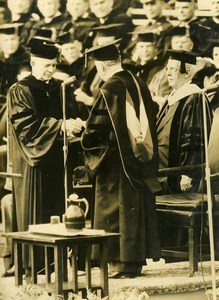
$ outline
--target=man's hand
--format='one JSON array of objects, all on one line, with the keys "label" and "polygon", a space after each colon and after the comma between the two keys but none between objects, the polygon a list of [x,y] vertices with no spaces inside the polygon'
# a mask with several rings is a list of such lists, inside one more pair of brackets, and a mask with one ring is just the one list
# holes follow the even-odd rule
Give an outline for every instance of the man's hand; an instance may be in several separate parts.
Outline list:
[{"label": "man's hand", "polygon": [[74,136],[74,134],[80,133],[82,129],[83,126],[84,128],[86,123],[79,118],[75,118],[77,119],[67,119],[65,125],[63,121],[61,128],[61,129],[64,133],[65,127],[66,125],[66,132],[67,136]]},{"label": "man's hand", "polygon": [[180,187],[182,191],[187,191],[192,188],[192,178],[189,177],[185,175],[181,175]]},{"label": "man's hand", "polygon": [[79,88],[75,90],[74,93],[76,101],[81,102],[82,102],[86,105],[91,106],[93,105],[94,99],[93,97],[89,96],[85,93]]}]

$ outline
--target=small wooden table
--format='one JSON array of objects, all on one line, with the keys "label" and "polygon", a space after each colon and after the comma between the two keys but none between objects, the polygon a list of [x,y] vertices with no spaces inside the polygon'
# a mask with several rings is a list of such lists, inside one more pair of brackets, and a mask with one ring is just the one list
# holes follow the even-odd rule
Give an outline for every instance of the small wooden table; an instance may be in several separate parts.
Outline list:
[{"label": "small wooden table", "polygon": [[[108,251],[107,242],[109,238],[119,238],[119,233],[106,233],[99,235],[80,235],[67,237],[65,236],[57,236],[34,233],[26,232],[13,232],[6,235],[9,236],[13,239],[14,251],[15,275],[15,285],[17,286],[22,285],[22,244],[27,244],[30,248],[31,271],[32,283],[37,285],[37,264],[34,246],[42,246],[45,250],[45,283],[44,287],[48,292],[55,293],[55,295],[64,295],[64,298],[67,299],[67,295],[70,291],[76,294],[80,291],[86,292],[88,290],[95,290],[100,289],[102,298],[109,295],[108,286]],[[100,286],[92,286],[91,281],[91,249],[94,244],[99,245],[100,253],[100,273],[101,277],[100,282]],[[77,263],[78,247],[81,246],[85,249],[85,262],[86,284],[80,287],[78,283],[78,268]],[[51,283],[51,273],[48,254],[47,251],[49,246],[54,249],[54,261],[55,283]],[[72,282],[68,282],[67,261],[67,249],[69,246],[72,250]]]}]

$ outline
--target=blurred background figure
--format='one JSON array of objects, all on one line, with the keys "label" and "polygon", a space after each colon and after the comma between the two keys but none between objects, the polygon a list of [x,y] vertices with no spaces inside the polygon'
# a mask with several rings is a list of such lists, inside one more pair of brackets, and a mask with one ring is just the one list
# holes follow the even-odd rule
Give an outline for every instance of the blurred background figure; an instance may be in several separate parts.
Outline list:
[{"label": "blurred background figure", "polygon": [[63,34],[58,37],[58,42],[61,46],[61,52],[60,61],[58,62],[56,70],[54,74],[55,78],[63,80],[68,77],[72,76],[76,76],[78,86],[80,83],[81,79],[84,68],[85,61],[83,56],[82,53],[82,43],[74,38],[74,35],[69,32]]},{"label": "blurred background figure", "polygon": [[36,8],[38,9],[39,13],[38,19],[34,18],[32,18],[25,24],[24,31],[24,36],[23,38],[26,43],[35,35],[37,29],[41,28],[44,29],[48,29],[52,30],[53,34],[52,36],[52,40],[56,40],[58,35],[62,33],[65,27],[69,22],[65,15],[61,13],[61,9],[60,0],[37,0],[37,6]]},{"label": "blurred background figure", "polygon": [[[79,89],[75,91],[76,99],[77,101],[82,102],[89,106],[92,106],[94,99],[94,97],[98,91],[103,82],[99,75],[98,75],[96,67],[93,60],[89,56],[86,60],[86,66],[84,70],[81,84]],[[94,27],[90,30],[90,34],[93,40],[93,45],[103,45],[111,42],[116,41],[119,48],[121,49],[120,40],[118,38],[123,36],[123,23],[117,23],[113,24],[108,24]]]},{"label": "blurred background figure", "polygon": [[7,22],[26,23],[32,17],[34,17],[35,5],[35,1],[33,0],[7,0],[7,7],[8,9],[5,17]]},{"label": "blurred background figure", "polygon": [[87,49],[86,48],[91,46],[91,42],[88,35],[90,31],[91,28],[96,25],[96,21],[91,17],[91,13],[90,9],[89,0],[67,0],[66,7],[67,13],[67,17],[72,22],[66,26],[64,30],[66,31],[70,30],[70,32],[74,34],[74,38],[79,41],[83,44],[83,49]]},{"label": "blurred background figure", "polygon": [[144,82],[148,84],[151,80],[154,74],[155,73],[162,67],[162,63],[158,57],[157,56],[158,52],[157,43],[158,38],[156,34],[152,33],[139,32],[138,35],[136,42],[131,55],[130,59],[124,59],[123,61],[123,65],[127,70],[130,66],[130,69],[140,77]]},{"label": "blurred background figure", "polygon": [[29,56],[25,48],[21,45],[20,41],[20,37],[22,33],[23,28],[23,24],[15,23],[9,23],[7,24],[0,25],[0,40],[1,44],[0,63],[0,93],[6,96],[8,88],[16,81],[19,68],[22,64],[29,61]]}]

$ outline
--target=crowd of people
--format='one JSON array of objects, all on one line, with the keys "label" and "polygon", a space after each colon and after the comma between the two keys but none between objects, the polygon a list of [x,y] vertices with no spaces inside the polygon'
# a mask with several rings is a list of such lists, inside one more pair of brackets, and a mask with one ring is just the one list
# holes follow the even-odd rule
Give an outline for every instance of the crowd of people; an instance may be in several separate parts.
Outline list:
[{"label": "crowd of people", "polygon": [[[219,104],[218,92],[219,48],[219,0],[209,0],[208,16],[198,16],[198,3],[193,0],[17,0],[0,0],[0,7],[0,165],[0,170],[22,175],[12,177],[11,181],[2,177],[0,183],[1,212],[4,221],[5,231],[26,231],[30,224],[49,223],[51,215],[62,215],[65,210],[65,192],[73,192],[72,178],[79,182],[92,182],[95,191],[93,227],[97,229],[121,233],[120,241],[112,240],[109,257],[112,276],[119,278],[139,276],[147,258],[159,260],[162,241],[159,232],[156,215],[156,194],[199,192],[202,173],[194,169],[184,169],[176,174],[158,175],[158,169],[163,169],[203,164],[205,160],[203,124],[203,92],[206,97],[207,134],[210,134],[212,121]],[[26,249],[23,267],[30,274],[28,249]],[[141,9],[143,17],[137,26],[134,13],[136,8]],[[4,256],[12,258],[11,244],[8,238]],[[4,276],[11,276],[14,272],[12,259],[6,269]],[[67,139],[67,159],[63,150],[63,141]],[[94,249],[93,258],[98,260],[98,252]],[[165,10],[171,10],[174,14],[164,14]],[[77,168],[83,166],[83,172],[76,172]],[[63,181],[67,171],[67,182]]]}]

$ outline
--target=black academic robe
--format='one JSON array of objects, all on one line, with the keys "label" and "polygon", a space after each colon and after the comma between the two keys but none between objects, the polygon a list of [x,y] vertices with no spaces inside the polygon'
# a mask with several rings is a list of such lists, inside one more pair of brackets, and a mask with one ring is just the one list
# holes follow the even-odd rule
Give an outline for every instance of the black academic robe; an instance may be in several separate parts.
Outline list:
[{"label": "black academic robe", "polygon": [[148,90],[142,81],[138,80],[146,109],[151,133],[153,141],[153,156],[152,160],[145,163],[141,163],[135,158],[131,148],[126,125],[125,103],[126,87],[129,91],[138,112],[138,97],[135,84],[129,72],[125,71],[121,71],[113,75],[108,81],[104,83],[94,104],[87,122],[86,128],[82,136],[82,146],[85,151],[85,162],[87,166],[95,175],[95,204],[94,227],[108,231],[121,233],[120,241],[111,241],[109,245],[109,256],[111,261],[132,262],[144,262],[146,257],[160,258],[160,252],[156,216],[155,198],[154,193],[160,189],[156,176],[157,164],[157,148],[155,124],[155,116],[153,104]]},{"label": "black academic robe", "polygon": [[64,31],[65,26],[71,22],[67,19],[65,15],[59,15],[55,17],[48,23],[43,19],[37,20],[33,18],[28,22],[26,23],[22,32],[21,39],[24,44],[34,36],[35,36],[37,29],[50,29],[53,31],[52,38],[53,40],[57,40],[57,37],[63,33]]},{"label": "black academic robe", "polygon": [[198,53],[199,55],[203,56],[212,57],[213,41],[218,39],[219,37],[219,24],[215,22],[214,21],[212,17],[208,17],[202,19],[197,23],[191,25],[190,30],[192,33],[192,39],[194,43],[194,46],[193,51]]},{"label": "black academic robe", "polygon": [[[60,93],[60,82],[53,80],[48,84],[41,82],[31,75],[12,86],[9,90],[7,99],[8,99],[9,128],[10,138],[10,159],[13,172],[22,174],[23,178],[15,178],[13,179],[18,227],[19,231],[27,230],[29,224],[45,223],[50,221],[50,215],[57,215],[62,216],[65,208],[64,190],[63,147],[63,142],[61,134],[62,114],[62,107]],[[72,111],[72,106],[67,104],[66,109],[67,113],[66,118],[75,117]],[[71,153],[69,153],[68,162],[71,167]],[[71,188],[71,177],[68,188]],[[69,98],[71,94],[67,94]],[[69,101],[70,105],[73,102]]]},{"label": "black academic robe", "polygon": [[4,57],[3,53],[0,54],[0,94],[7,96],[6,95],[8,90],[11,85],[17,81],[17,77],[19,70],[20,66],[25,63],[29,62],[29,55],[22,46],[18,48],[18,50],[7,58]]},{"label": "black academic robe", "polygon": [[[164,104],[158,115],[157,127],[159,152],[160,165],[165,168],[170,167],[180,167],[205,163],[204,135],[203,130],[203,117],[202,94],[197,92],[185,96],[186,91],[188,91],[191,85],[185,85],[185,90],[181,92],[181,98],[172,105],[176,108],[169,110],[165,115],[165,112],[168,102]],[[167,173],[168,192],[172,193],[176,193],[180,192],[180,185],[181,175],[186,175],[193,179],[192,183],[194,192],[198,191],[200,181],[202,177],[202,171],[195,169],[185,171],[181,171],[181,173]],[[212,118],[212,111],[206,98],[207,122],[207,131],[210,132],[210,126]],[[169,147],[165,155],[165,139],[168,139]],[[167,162],[162,160],[166,158]]]}]

